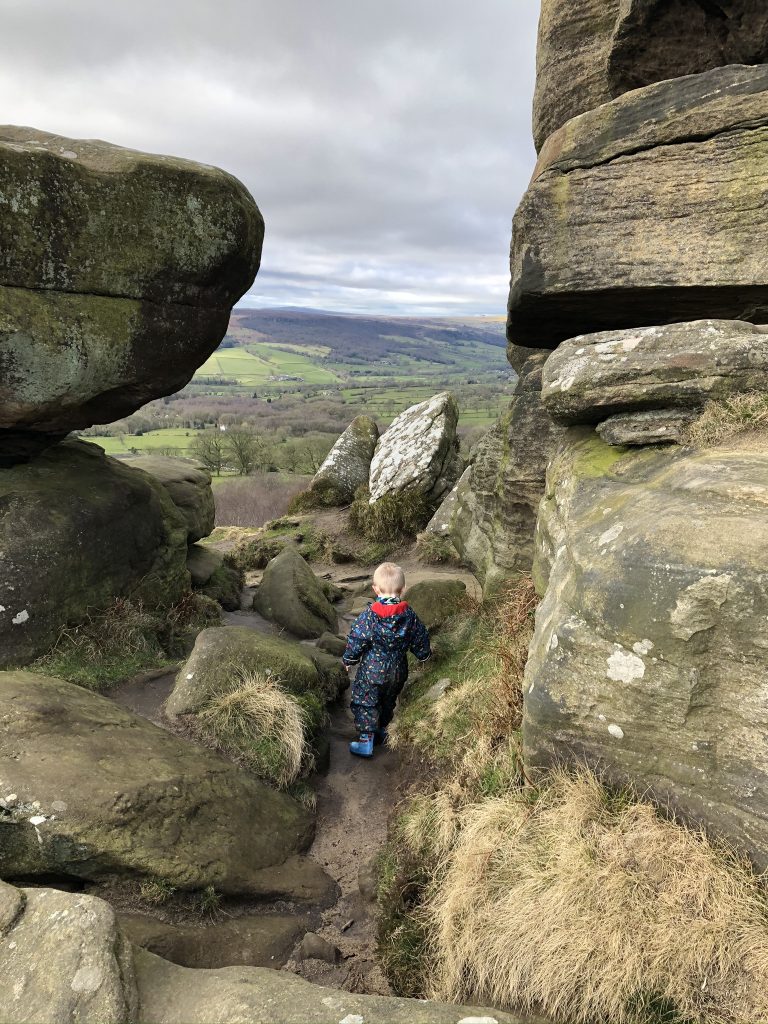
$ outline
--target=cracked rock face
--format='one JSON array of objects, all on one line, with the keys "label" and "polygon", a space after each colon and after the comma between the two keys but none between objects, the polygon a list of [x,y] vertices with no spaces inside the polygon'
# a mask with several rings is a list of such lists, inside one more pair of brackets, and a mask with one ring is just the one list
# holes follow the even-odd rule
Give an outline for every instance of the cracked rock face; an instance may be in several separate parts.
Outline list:
[{"label": "cracked rock face", "polygon": [[534,132],[537,148],[568,120],[628,92],[658,82],[733,64],[761,64],[768,56],[768,13],[762,0],[567,0],[543,0],[539,29],[537,86],[534,102]]},{"label": "cracked rock face", "polygon": [[768,67],[729,67],[636,90],[568,122],[544,146],[532,183],[514,216],[508,334],[515,344],[552,347],[578,334],[707,318],[768,322],[768,275],[761,247],[756,242],[768,224],[768,187],[764,170],[768,156]]},{"label": "cracked rock face", "polygon": [[759,438],[705,452],[612,449],[587,428],[572,428],[551,463],[537,529],[535,579],[542,599],[524,682],[524,752],[528,765],[538,769],[559,761],[587,762],[618,782],[629,780],[694,821],[703,822],[747,852],[762,870],[768,863],[768,708],[764,695],[768,663],[768,566],[765,555],[768,544],[768,455]]},{"label": "cracked rock face", "polygon": [[448,541],[459,557],[472,567],[482,581],[486,592],[492,591],[499,582],[516,572],[529,572],[533,559],[533,537],[539,503],[543,493],[546,465],[562,434],[562,430],[542,406],[540,395],[541,368],[549,352],[532,355],[519,364],[520,380],[508,408],[478,444],[471,464],[443,502],[426,528],[426,532]]},{"label": "cracked rock face", "polygon": [[322,496],[326,504],[344,504],[352,500],[358,488],[368,483],[371,463],[379,436],[378,428],[374,420],[366,416],[358,416],[350,424],[334,445],[313,479],[309,489]]},{"label": "cracked rock face", "polygon": [[[768,327],[735,321],[700,320],[695,322],[579,336],[561,344],[548,360],[543,373],[542,398],[545,408],[559,422],[570,424],[599,422],[620,413],[640,413],[646,410],[698,410],[709,400],[747,391],[765,390],[768,379]],[[634,426],[642,429],[643,421],[636,421]]]},{"label": "cracked rock face", "polygon": [[7,460],[25,456],[72,430],[118,419],[154,398],[180,389],[219,343],[225,332],[231,307],[250,285],[258,268],[264,223],[250,194],[235,178],[218,169],[174,158],[140,153],[96,141],[72,140],[27,128],[1,127],[0,138],[0,454]]},{"label": "cracked rock face", "polygon": [[395,419],[378,441],[371,465],[369,485],[371,504],[386,495],[406,491],[418,491],[431,501],[438,501],[449,492],[463,471],[456,430],[460,411],[450,392],[443,392],[426,401],[408,408]]}]

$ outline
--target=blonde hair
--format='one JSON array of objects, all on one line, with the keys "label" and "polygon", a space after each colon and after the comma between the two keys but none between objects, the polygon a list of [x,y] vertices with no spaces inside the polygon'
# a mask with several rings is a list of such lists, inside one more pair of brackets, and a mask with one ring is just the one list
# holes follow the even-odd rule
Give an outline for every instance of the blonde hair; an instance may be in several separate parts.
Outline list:
[{"label": "blonde hair", "polygon": [[373,584],[385,595],[398,595],[402,593],[405,588],[405,576],[401,567],[391,562],[385,562],[378,566],[373,575]]}]

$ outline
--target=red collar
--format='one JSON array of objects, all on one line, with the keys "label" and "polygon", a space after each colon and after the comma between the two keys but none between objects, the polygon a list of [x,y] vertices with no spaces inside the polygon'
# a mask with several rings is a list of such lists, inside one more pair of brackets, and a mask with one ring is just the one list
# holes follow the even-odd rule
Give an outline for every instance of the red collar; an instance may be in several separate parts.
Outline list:
[{"label": "red collar", "polygon": [[381,617],[389,617],[404,613],[409,607],[407,602],[403,601],[396,604],[384,604],[379,601],[377,601],[371,605],[371,610],[377,615]]}]

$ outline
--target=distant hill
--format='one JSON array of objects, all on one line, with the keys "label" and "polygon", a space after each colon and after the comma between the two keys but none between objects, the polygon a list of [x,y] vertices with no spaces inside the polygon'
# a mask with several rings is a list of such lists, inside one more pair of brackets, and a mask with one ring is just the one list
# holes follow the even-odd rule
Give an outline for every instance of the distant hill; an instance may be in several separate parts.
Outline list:
[{"label": "distant hill", "polygon": [[483,375],[504,373],[510,370],[505,357],[504,322],[502,318],[422,318],[349,315],[290,309],[235,309],[222,347],[241,347],[258,356],[261,345],[270,354],[276,349],[312,357],[314,363],[337,375],[418,376],[437,370],[449,375]]}]

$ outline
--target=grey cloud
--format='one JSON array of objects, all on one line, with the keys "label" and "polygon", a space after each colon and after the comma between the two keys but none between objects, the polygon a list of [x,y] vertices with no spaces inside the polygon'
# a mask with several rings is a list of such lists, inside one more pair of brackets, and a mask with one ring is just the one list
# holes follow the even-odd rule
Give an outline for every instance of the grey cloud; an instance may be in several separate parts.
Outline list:
[{"label": "grey cloud", "polygon": [[76,136],[102,137],[127,146],[174,153],[225,167],[244,181],[260,204],[268,226],[263,269],[249,300],[342,307],[346,301],[365,302],[368,309],[436,310],[441,294],[450,312],[463,300],[465,308],[500,312],[505,301],[510,219],[533,167],[530,121],[538,0],[216,0],[114,0],[7,0],[3,13],[3,56],[0,79],[7,120]]}]

